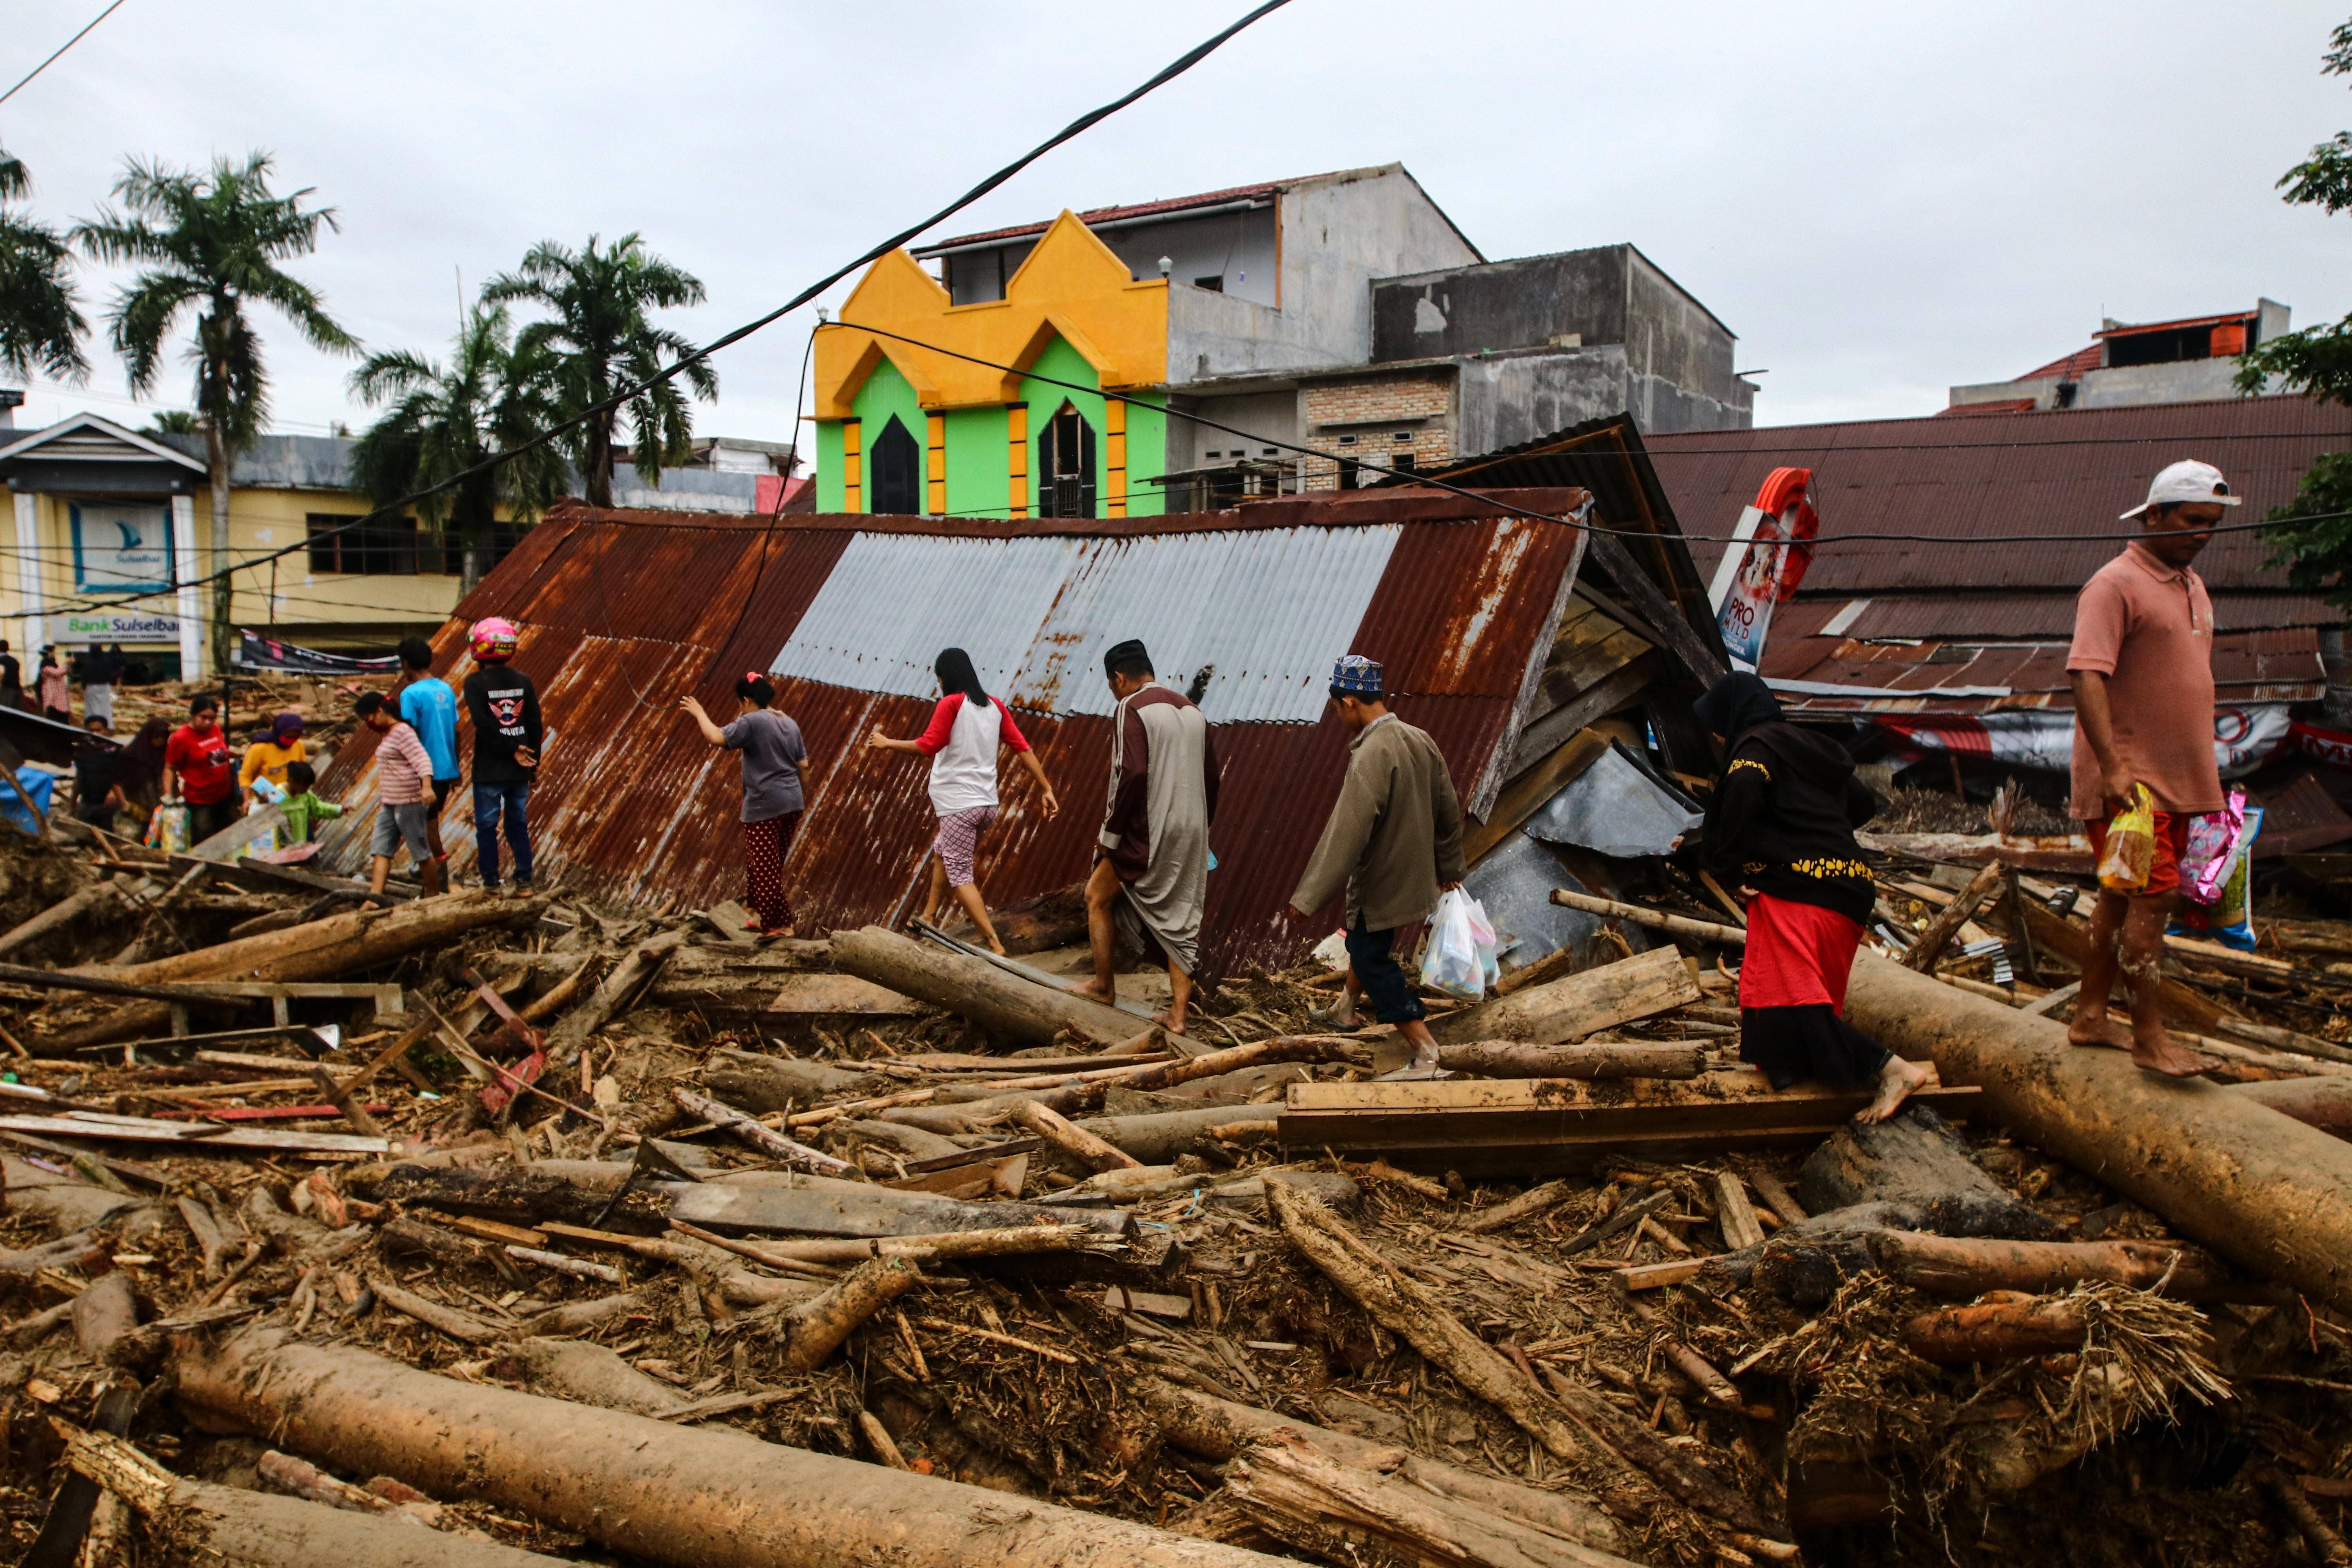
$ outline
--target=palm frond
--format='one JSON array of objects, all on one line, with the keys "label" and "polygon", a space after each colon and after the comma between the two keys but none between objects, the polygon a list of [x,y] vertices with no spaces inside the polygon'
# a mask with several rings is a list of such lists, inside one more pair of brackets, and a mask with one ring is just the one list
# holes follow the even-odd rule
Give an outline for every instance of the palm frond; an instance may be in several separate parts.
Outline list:
[{"label": "palm frond", "polygon": [[80,381],[89,367],[79,343],[89,326],[79,308],[79,295],[70,275],[71,258],[62,237],[47,226],[0,210],[0,369],[27,379],[37,370],[59,380]]}]

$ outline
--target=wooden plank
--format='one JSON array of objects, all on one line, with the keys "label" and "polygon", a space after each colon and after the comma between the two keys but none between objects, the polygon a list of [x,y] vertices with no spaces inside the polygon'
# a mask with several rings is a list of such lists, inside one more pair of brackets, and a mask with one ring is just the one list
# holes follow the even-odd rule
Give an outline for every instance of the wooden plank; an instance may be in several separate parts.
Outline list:
[{"label": "wooden plank", "polygon": [[1667,946],[1538,985],[1429,1021],[1432,1033],[1442,1044],[1478,1040],[1514,1040],[1540,1045],[1558,1044],[1582,1037],[1601,1029],[1697,1001],[1702,994],[1677,951]]},{"label": "wooden plank", "polygon": [[1609,739],[1586,727],[1581,729],[1504,787],[1484,823],[1475,825],[1465,839],[1465,862],[1474,866],[1561,789],[1575,780],[1608,750]]},{"label": "wooden plank", "polygon": [[270,1131],[237,1128],[218,1133],[200,1125],[135,1119],[112,1119],[104,1121],[67,1117],[0,1116],[0,1130],[110,1142],[167,1142],[223,1151],[383,1154],[390,1151],[390,1140],[353,1135],[289,1131]]},{"label": "wooden plank", "polygon": [[1717,1173],[1715,1179],[1717,1197],[1719,1225],[1727,1247],[1735,1250],[1762,1244],[1765,1239],[1762,1226],[1738,1174],[1727,1171]]},{"label": "wooden plank", "polygon": [[[1292,1084],[1276,1127],[1285,1147],[1382,1153],[1400,1165],[1449,1165],[1465,1173],[1529,1173],[1582,1169],[1607,1153],[1720,1152],[1825,1136],[1848,1121],[1873,1098],[1866,1089],[1848,1091],[1807,1086],[1775,1094],[1760,1073],[1732,1069],[1690,1080],[1483,1080]],[[1913,1097],[1948,1116],[1963,1116],[1979,1093],[1973,1088],[1937,1088]]]},{"label": "wooden plank", "polygon": [[1611,1278],[1622,1289],[1630,1291],[1658,1288],[1681,1283],[1696,1276],[1703,1268],[1706,1259],[1694,1258],[1632,1267],[1614,1273]]},{"label": "wooden plank", "polygon": [[769,1016],[784,1015],[803,1017],[845,1017],[876,1018],[913,1016],[920,1005],[904,994],[850,974],[826,973],[791,973],[778,976],[778,991],[763,1011]]},{"label": "wooden plank", "polygon": [[1528,724],[1519,738],[1504,772],[1507,790],[1553,749],[1564,743],[1579,731],[1631,702],[1656,679],[1662,663],[1654,649],[1607,677],[1557,709]]},{"label": "wooden plank", "polygon": [[1701,687],[1708,686],[1727,673],[1720,652],[1710,647],[1644,568],[1635,561],[1625,541],[1612,533],[1591,533],[1591,563],[1604,573],[1622,603],[1640,622],[1629,628],[1647,635],[1663,646]]},{"label": "wooden plank", "polygon": [[783,1188],[739,1186],[714,1182],[696,1184],[648,1184],[648,1189],[662,1195],[664,1215],[724,1233],[790,1234],[822,1237],[879,1237],[1049,1223],[1083,1225],[1109,1236],[1126,1235],[1132,1222],[1123,1211],[1047,1207],[1014,1203],[971,1204],[925,1194],[898,1192],[867,1184],[837,1182],[818,1185],[813,1177],[810,1185]]}]

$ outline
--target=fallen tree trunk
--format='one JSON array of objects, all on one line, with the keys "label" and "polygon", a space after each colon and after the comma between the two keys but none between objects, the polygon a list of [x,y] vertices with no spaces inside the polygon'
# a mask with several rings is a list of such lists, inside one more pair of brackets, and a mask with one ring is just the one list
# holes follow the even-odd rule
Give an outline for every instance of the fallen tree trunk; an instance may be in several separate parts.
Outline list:
[{"label": "fallen tree trunk", "polygon": [[562,1066],[574,1059],[587,1041],[660,972],[667,959],[685,942],[687,932],[682,929],[661,933],[638,945],[604,978],[586,1001],[567,1011],[548,1034],[546,1047],[550,1065]]},{"label": "fallen tree trunk", "polygon": [[1454,1467],[1419,1455],[1155,1379],[1145,1379],[1139,1390],[1145,1406],[1167,1440],[1189,1452],[1223,1464],[1254,1444],[1278,1434],[1297,1437],[1339,1462],[1360,1468],[1381,1469],[1448,1499],[1526,1521],[1552,1535],[1607,1552],[1628,1544],[1622,1531],[1589,1497],[1576,1491],[1549,1491]]},{"label": "fallen tree trunk", "polygon": [[914,1568],[1276,1568],[1276,1558],[1173,1535],[1126,1521],[761,1441],[740,1432],[684,1426],[424,1373],[362,1351],[302,1344],[274,1330],[252,1330],[184,1349],[177,1361],[181,1398],[345,1473],[395,1475],[436,1497],[477,1499],[650,1561],[692,1568],[860,1568],[877,1562]]},{"label": "fallen tree trunk", "polygon": [[1486,1077],[1528,1079],[1561,1078],[1592,1079],[1632,1078],[1691,1079],[1702,1070],[1705,1050],[1696,1043],[1638,1044],[1617,1043],[1553,1047],[1532,1046],[1508,1041],[1477,1041],[1440,1047],[1437,1064],[1444,1069]]},{"label": "fallen tree trunk", "polygon": [[824,1174],[837,1174],[851,1169],[848,1163],[800,1143],[778,1132],[736,1109],[680,1086],[673,1086],[672,1096],[676,1103],[689,1115],[720,1127],[747,1146],[792,1166]]},{"label": "fallen tree trunk", "polygon": [[314,1568],[328,1563],[342,1568],[546,1568],[562,1561],[482,1540],[440,1532],[408,1514],[357,1511],[303,1500],[185,1479],[163,1468],[130,1443],[103,1432],[85,1431],[73,1436],[66,1455],[68,1466],[121,1500],[192,1562],[217,1561],[257,1568]]},{"label": "fallen tree trunk", "polygon": [[2224,1092],[2261,1103],[2296,1121],[2342,1138],[2352,1138],[2352,1078],[2330,1076],[2262,1080],[2228,1086]]},{"label": "fallen tree trunk", "polygon": [[1020,1125],[1094,1172],[1139,1168],[1141,1163],[1104,1140],[1072,1124],[1054,1110],[1032,1101],[1015,1107],[1012,1117]]},{"label": "fallen tree trunk", "polygon": [[2088,1320],[2081,1301],[2062,1297],[2056,1300],[2002,1300],[1944,1309],[1915,1316],[1904,1324],[1901,1337],[1906,1349],[1926,1361],[1941,1364],[2014,1359],[2077,1351],[2084,1346]]},{"label": "fallen tree trunk", "polygon": [[1210,1140],[1210,1130],[1242,1123],[1276,1123],[1285,1108],[1280,1102],[1267,1104],[1213,1106],[1203,1109],[1090,1118],[1073,1124],[1117,1147],[1144,1165],[1170,1164]]},{"label": "fallen tree trunk", "polygon": [[1929,920],[1902,960],[1905,966],[1921,973],[1932,973],[1952,938],[2003,881],[2004,868],[1996,858],[1979,869],[1958,896]]},{"label": "fallen tree trunk", "polygon": [[0,954],[12,953],[59,930],[70,927],[89,911],[111,906],[121,897],[118,885],[110,879],[97,883],[54,904],[0,935]]},{"label": "fallen tree trunk", "polygon": [[1905,1231],[1879,1231],[1869,1236],[1870,1252],[1879,1269],[1906,1286],[1940,1297],[1969,1298],[1995,1289],[2046,1294],[2084,1281],[2105,1281],[2188,1299],[2209,1299],[2229,1291],[2229,1281],[2214,1259],[2197,1249],[2132,1241],[2063,1243],[1955,1237]]},{"label": "fallen tree trunk", "polygon": [[848,1094],[883,1092],[895,1082],[880,1074],[854,1071],[823,1063],[721,1049],[714,1052],[703,1074],[703,1085],[713,1096],[754,1115],[801,1110],[819,1100]]},{"label": "fallen tree trunk", "polygon": [[1443,1045],[1500,1039],[1550,1046],[1580,1038],[1598,1030],[1696,1001],[1701,992],[1679,953],[1669,946],[1521,990],[1429,1021],[1430,1033]]},{"label": "fallen tree trunk", "polygon": [[785,1369],[797,1373],[812,1372],[875,1312],[922,1281],[919,1268],[911,1260],[901,1258],[876,1258],[861,1265],[837,1285],[819,1296],[789,1309],[782,1316],[786,1328]]},{"label": "fallen tree trunk", "polygon": [[1349,1561],[1357,1542],[1376,1542],[1426,1568],[1634,1568],[1628,1559],[1556,1537],[1501,1514],[1439,1496],[1404,1479],[1337,1461],[1292,1434],[1277,1433],[1258,1441],[1228,1466],[1222,1500],[1267,1534],[1326,1560]]},{"label": "fallen tree trunk", "polygon": [[[425,899],[393,907],[331,916],[292,928],[126,967],[100,977],[139,984],[165,984],[217,980],[296,982],[332,979],[392,961],[419,950],[452,945],[471,930],[534,921],[547,906],[545,898],[512,899],[463,892]],[[40,1055],[66,1055],[86,1046],[154,1034],[168,1025],[169,1006],[153,1001],[110,1008],[100,1017],[56,1032],[44,1031],[26,1043]]]},{"label": "fallen tree trunk", "polygon": [[989,1033],[1034,1045],[1052,1044],[1066,1028],[1106,1048],[1124,1042],[1136,1036],[1142,1023],[1133,1015],[1055,988],[1024,980],[978,958],[923,944],[878,926],[833,934],[832,942],[834,968],[952,1012]]},{"label": "fallen tree trunk", "polygon": [[627,1165],[588,1166],[576,1162],[541,1162],[531,1167],[467,1171],[407,1164],[357,1170],[347,1180],[353,1194],[413,1206],[425,1205],[514,1223],[550,1220],[604,1228],[660,1231],[674,1217],[719,1232],[759,1232],[874,1237],[1001,1228],[1013,1225],[1053,1223],[1081,1226],[1108,1237],[1125,1235],[1132,1222],[1120,1211],[1050,1209],[1033,1205],[1001,1202],[980,1204],[790,1173],[762,1173],[787,1179],[784,1184],[744,1185],[728,1183],[646,1182],[634,1186],[614,1205],[612,1191],[628,1176]]},{"label": "fallen tree trunk", "polygon": [[2124,1052],[2068,1047],[2063,1027],[1960,994],[1866,953],[1856,963],[1846,1005],[1851,1022],[1906,1056],[1932,1058],[1947,1082],[1980,1085],[1988,1107],[2013,1132],[2151,1209],[2178,1231],[2248,1269],[2295,1287],[2340,1309],[2352,1308],[2352,1147],[2284,1118],[2231,1089],[2143,1073]]}]

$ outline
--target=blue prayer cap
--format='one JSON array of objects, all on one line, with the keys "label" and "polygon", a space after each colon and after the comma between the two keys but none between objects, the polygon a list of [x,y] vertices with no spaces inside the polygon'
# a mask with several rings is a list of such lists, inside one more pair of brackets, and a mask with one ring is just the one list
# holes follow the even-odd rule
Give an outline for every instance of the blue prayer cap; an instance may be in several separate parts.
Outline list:
[{"label": "blue prayer cap", "polygon": [[1360,655],[1350,654],[1341,657],[1336,661],[1330,684],[1333,690],[1359,697],[1380,697],[1383,689],[1382,667],[1377,662]]}]

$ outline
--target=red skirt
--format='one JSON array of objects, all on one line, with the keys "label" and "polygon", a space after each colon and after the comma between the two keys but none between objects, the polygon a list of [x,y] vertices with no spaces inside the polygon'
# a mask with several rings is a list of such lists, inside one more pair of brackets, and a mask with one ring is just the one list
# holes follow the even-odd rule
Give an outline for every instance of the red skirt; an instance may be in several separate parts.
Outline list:
[{"label": "red skirt", "polygon": [[1862,937],[1862,928],[1847,917],[1818,906],[1759,894],[1748,907],[1748,938],[1739,972],[1738,998],[1742,1009],[1827,1005],[1842,1015],[1852,964]]}]

